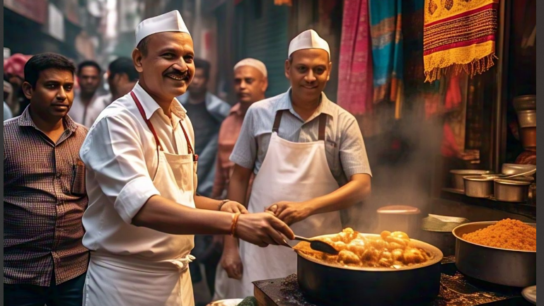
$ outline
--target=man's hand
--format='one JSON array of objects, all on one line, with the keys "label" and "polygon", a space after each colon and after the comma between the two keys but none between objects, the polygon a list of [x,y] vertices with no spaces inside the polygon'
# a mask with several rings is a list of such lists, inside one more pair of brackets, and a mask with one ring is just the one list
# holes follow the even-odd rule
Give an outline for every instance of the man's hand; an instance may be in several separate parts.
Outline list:
[{"label": "man's hand", "polygon": [[289,246],[285,240],[285,237],[292,239],[294,238],[294,234],[287,224],[286,224],[279,219],[273,216],[271,213],[264,213],[244,214],[240,215],[236,227],[236,234],[239,238],[248,242],[262,247],[266,247],[270,244],[277,245],[282,245]]},{"label": "man's hand", "polygon": [[244,214],[248,213],[247,209],[241,204],[235,201],[228,201],[228,202],[222,205],[221,207],[221,211],[225,212],[236,213],[240,212],[238,213]]},{"label": "man's hand", "polygon": [[223,252],[222,256],[220,260],[221,267],[227,272],[229,278],[238,279],[239,281],[242,277],[243,271],[243,265],[240,257],[238,248],[233,247],[231,248],[225,248]]},{"label": "man's hand", "polygon": [[264,210],[268,212],[272,212],[275,216],[283,221],[289,225],[296,223],[305,219],[311,215],[311,205],[307,202],[293,202],[283,201],[273,204]]}]

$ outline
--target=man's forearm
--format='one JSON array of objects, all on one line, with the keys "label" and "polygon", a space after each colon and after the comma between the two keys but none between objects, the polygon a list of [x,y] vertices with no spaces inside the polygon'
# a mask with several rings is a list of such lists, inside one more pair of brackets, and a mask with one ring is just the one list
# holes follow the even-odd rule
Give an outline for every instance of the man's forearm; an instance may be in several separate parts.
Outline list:
[{"label": "man's forearm", "polygon": [[190,234],[229,234],[232,223],[232,214],[229,213],[190,208],[160,196],[152,196],[134,217],[132,221],[132,225],[146,227],[165,233],[179,235]]},{"label": "man's forearm", "polygon": [[194,199],[196,208],[200,209],[209,210],[218,210],[219,206],[222,202],[223,201],[212,199],[207,197],[201,196],[195,196]]},{"label": "man's forearm", "polygon": [[371,180],[369,175],[365,174],[354,174],[348,183],[331,193],[311,200],[307,202],[310,206],[310,215],[335,211],[347,208],[363,200],[370,194],[371,188]]}]

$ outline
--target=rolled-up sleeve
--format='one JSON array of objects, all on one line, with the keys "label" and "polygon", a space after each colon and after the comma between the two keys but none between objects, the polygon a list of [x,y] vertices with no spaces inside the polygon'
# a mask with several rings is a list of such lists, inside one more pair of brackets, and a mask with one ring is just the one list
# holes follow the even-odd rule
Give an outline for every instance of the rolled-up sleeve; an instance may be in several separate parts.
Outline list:
[{"label": "rolled-up sleeve", "polygon": [[372,175],[364,142],[360,129],[356,120],[353,117],[348,120],[346,125],[342,132],[340,144],[340,159],[344,173],[348,179],[355,174],[367,174]]},{"label": "rolled-up sleeve", "polygon": [[241,130],[233,150],[229,159],[234,163],[245,168],[253,169],[255,161],[257,154],[257,145],[256,140],[254,134],[254,110],[251,106],[247,112],[243,122]]},{"label": "rolled-up sleeve", "polygon": [[85,164],[94,174],[94,178],[101,189],[122,219],[130,224],[132,219],[151,196],[160,194],[153,184],[147,168],[142,148],[141,138],[135,128],[135,121],[128,115],[123,116],[103,117],[98,121],[88,135],[80,151],[80,157]]}]

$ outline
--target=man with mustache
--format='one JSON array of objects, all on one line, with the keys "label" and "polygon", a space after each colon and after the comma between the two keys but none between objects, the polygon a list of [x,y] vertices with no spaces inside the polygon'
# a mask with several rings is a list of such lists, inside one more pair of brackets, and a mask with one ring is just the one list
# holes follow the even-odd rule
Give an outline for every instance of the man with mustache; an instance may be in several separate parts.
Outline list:
[{"label": "man with mustache", "polygon": [[[370,193],[371,173],[361,132],[354,117],[326,97],[323,90],[330,76],[332,66],[328,43],[311,29],[300,34],[291,41],[285,66],[285,74],[292,86],[286,93],[255,103],[248,109],[240,134],[230,158],[235,164],[228,191],[227,198],[246,204],[247,187],[251,176],[255,174],[248,205],[249,212],[269,211],[292,226],[293,231],[299,235],[309,237],[340,232],[342,225],[339,211],[361,201]],[[264,250],[226,236],[223,257],[230,257],[230,263],[224,266],[229,276],[240,280],[239,286],[230,286],[227,298],[251,295],[253,291],[252,281],[285,277],[296,272],[296,254],[285,247],[271,247]]]},{"label": "man with mustache", "polygon": [[228,200],[220,201],[196,195],[196,169],[198,158],[194,150],[194,134],[191,122],[184,109],[176,98],[185,92],[195,74],[193,41],[178,10],[144,20],[138,26],[136,32],[136,46],[132,54],[133,63],[139,74],[139,81],[129,95],[120,98],[107,107],[100,115],[91,129],[80,151],[80,155],[87,167],[89,206],[83,217],[83,224],[86,230],[82,243],[92,251],[85,286],[85,306],[119,305],[195,305],[188,265],[194,258],[190,253],[194,245],[194,234],[215,234],[232,235],[264,247],[270,244],[286,244],[283,235],[292,239],[293,233],[286,224],[269,213],[249,214],[240,203]]},{"label": "man with mustache", "polygon": [[9,306],[28,305],[82,305],[82,293],[90,252],[81,244],[84,231],[81,219],[88,202],[84,178],[85,168],[77,154],[87,134],[87,128],[74,122],[68,114],[74,97],[74,65],[64,56],[52,53],[34,55],[24,66],[23,93],[30,102],[20,116],[4,121],[4,303]]}]

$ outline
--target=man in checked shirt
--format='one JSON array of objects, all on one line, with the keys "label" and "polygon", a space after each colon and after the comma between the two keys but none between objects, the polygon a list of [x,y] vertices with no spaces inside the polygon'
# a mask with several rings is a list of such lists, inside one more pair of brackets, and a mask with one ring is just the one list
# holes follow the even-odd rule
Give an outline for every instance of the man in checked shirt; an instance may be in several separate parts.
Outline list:
[{"label": "man in checked shirt", "polygon": [[26,305],[47,306],[64,305],[69,306],[82,304],[82,293],[89,256],[88,251],[82,244],[83,229],[82,215],[88,203],[84,179],[85,168],[78,154],[87,132],[85,127],[74,122],[67,114],[73,102],[74,66],[66,57],[57,54],[43,53],[32,57],[25,65],[23,91],[30,104],[20,116],[4,121],[4,304],[12,306]]}]

